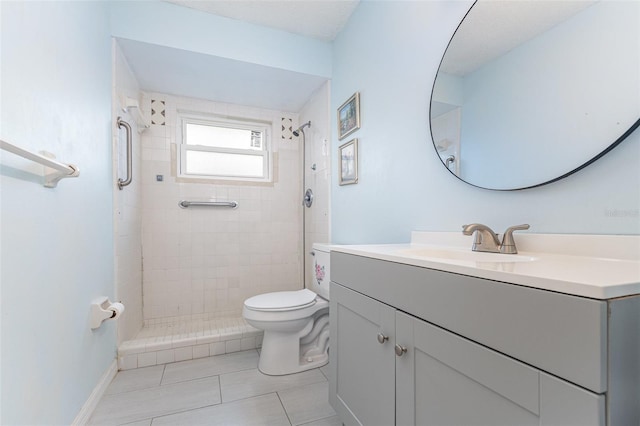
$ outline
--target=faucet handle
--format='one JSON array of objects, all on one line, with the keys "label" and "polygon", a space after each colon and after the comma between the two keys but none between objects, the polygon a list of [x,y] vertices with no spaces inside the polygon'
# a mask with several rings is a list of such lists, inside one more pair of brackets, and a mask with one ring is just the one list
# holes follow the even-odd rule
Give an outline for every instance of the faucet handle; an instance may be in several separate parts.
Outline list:
[{"label": "faucet handle", "polygon": [[505,231],[500,248],[501,253],[510,254],[517,254],[517,250],[513,236],[513,232],[519,230],[526,230],[530,228],[530,224],[524,224],[520,225],[512,226]]}]

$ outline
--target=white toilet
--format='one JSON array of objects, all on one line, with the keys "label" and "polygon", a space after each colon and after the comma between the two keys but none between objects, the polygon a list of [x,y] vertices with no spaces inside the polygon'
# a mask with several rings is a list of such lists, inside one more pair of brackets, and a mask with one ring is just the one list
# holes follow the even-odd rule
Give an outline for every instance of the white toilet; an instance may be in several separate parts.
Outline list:
[{"label": "white toilet", "polygon": [[329,285],[330,281],[329,254],[329,245],[314,244],[312,253],[314,257],[314,267],[311,272],[311,288],[294,291],[285,291],[262,294],[247,299],[244,303],[243,316],[248,323],[258,329],[264,330],[264,334],[258,367],[261,372],[270,375],[283,375],[295,373],[325,365],[328,361],[329,335]]}]

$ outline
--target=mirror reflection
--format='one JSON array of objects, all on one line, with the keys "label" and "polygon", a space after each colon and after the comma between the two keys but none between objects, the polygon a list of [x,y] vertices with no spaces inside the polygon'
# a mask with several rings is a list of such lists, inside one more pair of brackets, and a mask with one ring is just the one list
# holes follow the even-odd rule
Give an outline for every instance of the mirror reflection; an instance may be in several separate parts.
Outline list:
[{"label": "mirror reflection", "polygon": [[510,190],[540,185],[564,175],[593,160],[637,126],[640,110],[640,2],[614,1],[503,1],[477,0],[454,35],[441,63],[434,86],[431,105],[431,129],[434,145],[445,167],[467,183],[489,189]]}]

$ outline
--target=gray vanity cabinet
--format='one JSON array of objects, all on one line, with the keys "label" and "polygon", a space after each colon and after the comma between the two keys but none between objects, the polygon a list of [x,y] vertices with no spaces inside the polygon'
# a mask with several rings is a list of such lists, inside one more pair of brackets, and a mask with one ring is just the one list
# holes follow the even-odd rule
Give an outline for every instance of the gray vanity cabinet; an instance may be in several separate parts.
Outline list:
[{"label": "gray vanity cabinet", "polygon": [[331,358],[330,401],[345,425],[520,425],[575,425],[585,426],[605,424],[604,397],[565,382],[511,358],[393,308],[385,304],[332,282],[331,287],[331,331],[332,341]]},{"label": "gray vanity cabinet", "polygon": [[345,425],[581,425],[637,425],[640,418],[640,296],[633,296],[607,300],[591,299],[336,252],[332,252],[330,381],[329,400]]},{"label": "gray vanity cabinet", "polygon": [[332,389],[330,393],[331,403],[345,425],[393,425],[395,421],[395,355],[393,349],[395,329],[395,309],[372,299],[338,285],[331,283],[331,298],[330,302],[331,322],[330,376]]},{"label": "gray vanity cabinet", "polygon": [[397,425],[539,425],[538,372],[532,368],[405,314],[398,312],[396,327],[397,331],[396,340],[408,350],[397,361],[396,371],[397,381]]},{"label": "gray vanity cabinet", "polygon": [[605,398],[544,373],[525,364],[409,315],[399,312],[396,316],[396,339],[407,351],[396,360],[396,425],[436,425],[539,426],[565,425],[592,426],[605,425]]}]

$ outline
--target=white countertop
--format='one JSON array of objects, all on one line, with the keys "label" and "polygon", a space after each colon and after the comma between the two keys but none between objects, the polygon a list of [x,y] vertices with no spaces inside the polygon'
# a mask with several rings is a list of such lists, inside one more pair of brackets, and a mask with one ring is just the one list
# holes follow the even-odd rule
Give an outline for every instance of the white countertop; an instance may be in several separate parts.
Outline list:
[{"label": "white countertop", "polygon": [[[607,299],[640,294],[640,259],[637,254],[640,247],[640,237],[630,236],[590,236],[550,235],[549,239],[556,251],[560,249],[564,252],[519,251],[518,256],[521,261],[504,261],[508,255],[481,253],[471,252],[471,239],[462,239],[454,233],[415,233],[412,237],[413,243],[405,244],[361,245],[331,245],[332,251],[482,278],[595,299]],[[522,239],[522,248],[545,246],[539,242],[545,240],[542,234],[531,235],[515,240],[518,245]],[[444,250],[454,254],[461,253],[461,258],[448,258],[429,256],[430,252]],[[468,247],[461,247],[460,241],[468,242]],[[625,253],[615,257],[607,257],[613,253]],[[620,245],[626,246],[627,250],[621,250]],[[446,234],[451,234],[451,238],[446,238]],[[616,246],[607,248],[611,243]],[[437,242],[431,245],[428,241]]]}]

